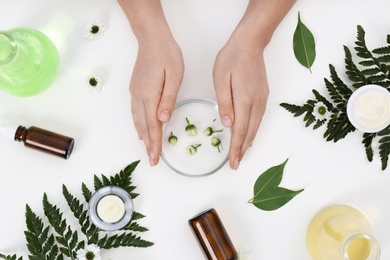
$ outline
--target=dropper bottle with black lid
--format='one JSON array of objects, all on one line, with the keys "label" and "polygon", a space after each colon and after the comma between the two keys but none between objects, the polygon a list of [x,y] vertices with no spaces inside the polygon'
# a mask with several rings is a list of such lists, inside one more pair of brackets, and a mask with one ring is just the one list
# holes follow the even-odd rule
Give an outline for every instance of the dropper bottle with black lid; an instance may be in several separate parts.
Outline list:
[{"label": "dropper bottle with black lid", "polygon": [[16,141],[23,142],[25,146],[31,148],[51,154],[66,159],[68,159],[73,150],[75,140],[73,138],[56,133],[40,128],[33,126],[28,128],[24,126],[12,124],[0,124],[0,133],[4,138]]}]

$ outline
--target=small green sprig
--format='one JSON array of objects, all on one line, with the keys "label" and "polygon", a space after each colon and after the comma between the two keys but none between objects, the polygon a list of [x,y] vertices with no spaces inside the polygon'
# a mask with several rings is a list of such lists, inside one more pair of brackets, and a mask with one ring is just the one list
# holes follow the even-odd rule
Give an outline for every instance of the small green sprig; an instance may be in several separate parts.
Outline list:
[{"label": "small green sprig", "polygon": [[217,148],[219,153],[221,152],[220,150],[220,146],[221,142],[220,139],[214,136],[213,136],[211,140],[211,145]]},{"label": "small green sprig", "polygon": [[190,136],[196,136],[198,132],[197,128],[194,124],[190,123],[189,119],[186,116],[185,120],[186,118],[187,126],[185,128],[186,133]]},{"label": "small green sprig", "polygon": [[223,129],[219,130],[215,130],[211,127],[208,127],[203,131],[204,135],[209,136],[210,136],[215,133],[222,132],[223,132]]},{"label": "small green sprig", "polygon": [[[314,130],[325,124],[327,129],[322,137],[327,141],[331,141],[336,142],[344,138],[350,133],[357,129],[349,122],[346,109],[349,98],[355,90],[365,85],[372,84],[379,85],[389,90],[390,84],[390,35],[387,35],[387,45],[370,51],[366,45],[364,29],[359,25],[357,27],[357,38],[354,49],[360,61],[355,64],[350,49],[344,45],[345,61],[345,72],[348,78],[351,82],[350,87],[339,77],[334,66],[330,64],[329,66],[331,80],[325,79],[325,83],[326,89],[330,98],[326,98],[317,91],[313,89],[314,99],[308,99],[304,105],[297,105],[286,103],[279,104],[296,117],[302,116],[306,127],[313,125]],[[377,133],[363,133],[363,143],[368,161],[373,161],[374,147],[378,147],[382,170],[387,169],[390,153],[390,127],[388,127]],[[329,117],[324,117],[321,119],[315,116],[316,109],[315,108],[318,103],[322,103],[324,109],[328,109],[323,114],[329,113]],[[373,144],[375,140],[378,144]]]},{"label": "small green sprig", "polygon": [[197,148],[201,146],[201,144],[197,144],[195,145],[189,145],[187,148],[187,150],[188,154],[192,156],[196,154],[197,152]]},{"label": "small green sprig", "polygon": [[172,131],[171,130],[170,136],[168,138],[168,142],[173,145],[174,145],[176,144],[178,140],[177,136],[174,135]]},{"label": "small green sprig", "polygon": [[[49,225],[45,225],[44,220],[37,215],[27,204],[26,207],[26,224],[27,228],[25,235],[27,243],[27,247],[30,253],[29,259],[50,260],[61,260],[66,256],[73,260],[76,259],[77,250],[83,248],[87,244],[95,244],[102,249],[109,249],[121,247],[149,247],[154,244],[143,239],[134,232],[144,232],[149,230],[138,224],[138,220],[145,216],[138,212],[134,212],[132,219],[124,228],[112,235],[108,235],[105,231],[99,230],[89,219],[87,206],[71,194],[64,184],[62,190],[70,210],[78,221],[79,229],[74,229],[67,222],[61,209],[50,202],[46,193],[43,197],[43,206],[45,217],[48,219]],[[139,195],[133,191],[137,188],[132,185],[131,176],[139,162],[137,160],[126,167],[116,175],[108,177],[102,174],[100,178],[94,175],[94,185],[95,191],[105,186],[113,185],[118,186],[124,189],[130,194],[133,199]],[[82,191],[85,201],[89,201],[93,193],[84,183],[81,184]],[[6,255],[0,253],[0,259],[11,260],[24,260],[16,255]],[[86,240],[81,239],[79,231],[83,234]]]}]

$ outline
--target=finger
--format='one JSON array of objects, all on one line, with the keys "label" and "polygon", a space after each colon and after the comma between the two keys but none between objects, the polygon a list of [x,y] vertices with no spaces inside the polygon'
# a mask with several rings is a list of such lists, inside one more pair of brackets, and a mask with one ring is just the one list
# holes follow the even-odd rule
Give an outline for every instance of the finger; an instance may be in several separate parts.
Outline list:
[{"label": "finger", "polygon": [[157,115],[158,113],[158,119],[162,122],[168,122],[170,119],[174,109],[176,102],[177,95],[182,82],[184,70],[179,70],[178,72],[172,73],[168,71],[165,72],[165,80],[162,95],[160,100]]},{"label": "finger", "polygon": [[239,166],[239,163],[242,157],[242,153],[241,152],[243,143],[247,135],[249,127],[249,117],[251,109],[250,103],[248,101],[238,100],[235,103],[235,120],[232,129],[232,133],[230,145],[229,154],[230,167],[235,170],[237,170]]},{"label": "finger", "polygon": [[136,108],[136,102],[133,97],[132,99],[131,97],[131,114],[132,112],[133,123],[137,132],[138,136],[138,139],[141,140],[142,140],[142,135],[140,131],[139,130],[139,124],[138,120],[139,120],[137,115]]},{"label": "finger", "polygon": [[140,102],[136,102],[137,123],[138,130],[140,134],[145,145],[146,151],[150,159],[151,147],[151,143],[149,130],[147,120],[148,122],[148,117],[146,111],[146,109],[144,103]]},{"label": "finger", "polygon": [[215,67],[219,66],[217,64],[214,68],[214,85],[216,93],[219,113],[222,123],[226,127],[230,127],[233,125],[235,117],[234,112],[232,95],[231,86],[231,73],[222,73]]},{"label": "finger", "polygon": [[162,142],[162,123],[158,120],[157,115],[158,97],[154,97],[153,99],[149,100],[145,103],[146,115],[146,123],[148,131],[149,147],[149,154],[148,152],[149,157],[150,165],[153,166],[157,165],[159,161],[159,156],[161,152]]},{"label": "finger", "polygon": [[239,161],[241,161],[248,148],[252,146],[253,143],[257,133],[264,112],[261,108],[257,107],[252,107],[250,112],[248,128],[247,133],[242,143],[239,157]]}]

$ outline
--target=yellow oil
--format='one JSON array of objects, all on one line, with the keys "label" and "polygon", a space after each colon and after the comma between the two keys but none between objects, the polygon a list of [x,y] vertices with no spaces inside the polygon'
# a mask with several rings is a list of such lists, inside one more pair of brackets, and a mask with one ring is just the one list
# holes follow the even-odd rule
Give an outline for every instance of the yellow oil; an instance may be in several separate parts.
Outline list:
[{"label": "yellow oil", "polygon": [[[363,214],[354,208],[344,205],[335,205],[322,210],[315,215],[308,227],[306,241],[309,252],[314,260],[326,260],[330,259],[335,260],[341,259],[360,260],[366,260],[370,254],[371,248],[371,244],[368,238],[365,238],[363,234],[371,233],[371,228],[369,222]],[[345,252],[343,250],[347,248]],[[355,236],[354,234],[359,234]]]}]

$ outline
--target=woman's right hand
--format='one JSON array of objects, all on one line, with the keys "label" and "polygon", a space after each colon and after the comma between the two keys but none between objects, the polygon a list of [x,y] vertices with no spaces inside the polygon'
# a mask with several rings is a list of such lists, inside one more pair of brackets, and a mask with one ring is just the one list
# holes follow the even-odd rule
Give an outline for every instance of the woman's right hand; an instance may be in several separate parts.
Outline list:
[{"label": "woman's right hand", "polygon": [[143,0],[139,1],[127,0],[117,0],[125,14],[138,41],[138,54],[132,75],[130,84],[131,100],[131,108],[135,127],[138,133],[139,138],[144,142],[151,166],[156,165],[159,161],[162,145],[162,124],[170,119],[174,109],[178,92],[183,78],[184,70],[184,65],[182,53],[171,32],[165,17],[160,0]]},{"label": "woman's right hand", "polygon": [[139,49],[130,84],[131,100],[131,108],[135,127],[138,133],[139,138],[144,142],[151,166],[158,164],[162,145],[162,123],[167,122],[170,118],[174,109],[178,92],[183,78],[184,68],[183,56],[180,48],[174,40],[163,37],[151,40],[139,41]]}]

